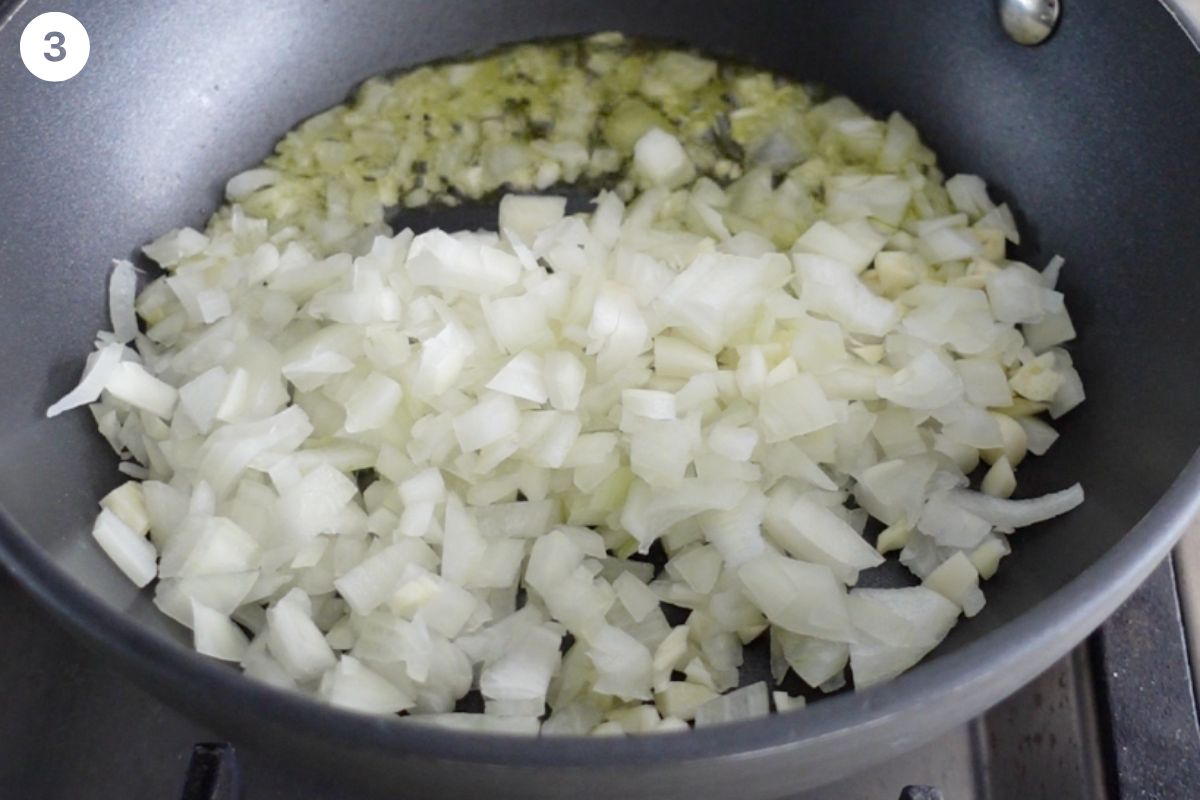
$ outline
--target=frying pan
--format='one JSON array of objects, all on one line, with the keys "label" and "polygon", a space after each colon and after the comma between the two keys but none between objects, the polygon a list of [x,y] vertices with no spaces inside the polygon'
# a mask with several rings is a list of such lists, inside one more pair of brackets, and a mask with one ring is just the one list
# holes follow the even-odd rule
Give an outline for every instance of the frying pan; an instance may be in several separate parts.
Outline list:
[{"label": "frying pan", "polygon": [[[236,742],[363,796],[776,797],[826,782],[923,743],[999,701],[1065,653],[1108,615],[1167,552],[1200,504],[1200,405],[1190,392],[1199,385],[1200,217],[1200,59],[1173,6],[1148,0],[1066,0],[1057,33],[1036,49],[1018,46],[1002,32],[990,0],[741,0],[620,0],[586,3],[563,0],[434,0],[134,2],[33,2],[0,9],[0,189],[0,555],[6,568],[77,633],[152,691]],[[1068,260],[1063,283],[1081,336],[1073,352],[1090,394],[1087,403],[1063,421],[1060,444],[1022,469],[1023,488],[1032,494],[1081,480],[1090,499],[1071,515],[1015,536],[1015,552],[987,588],[989,605],[916,669],[883,687],[827,698],[799,712],[685,734],[598,740],[538,740],[446,731],[339,711],[260,685],[191,652],[185,635],[110,565],[88,535],[97,499],[118,481],[113,459],[84,412],[47,422],[43,409],[74,382],[94,331],[104,325],[107,264],[172,226],[204,223],[229,176],[261,160],[279,136],[303,118],[342,100],[361,79],[391,69],[518,40],[612,29],[692,45],[828,85],[881,114],[899,108],[917,124],[948,170],[979,173],[1016,209],[1025,239],[1017,257],[1039,265],[1056,252]],[[91,59],[80,75],[63,84],[42,83],[25,71],[16,53],[25,22],[47,9],[71,12],[91,33]]]}]

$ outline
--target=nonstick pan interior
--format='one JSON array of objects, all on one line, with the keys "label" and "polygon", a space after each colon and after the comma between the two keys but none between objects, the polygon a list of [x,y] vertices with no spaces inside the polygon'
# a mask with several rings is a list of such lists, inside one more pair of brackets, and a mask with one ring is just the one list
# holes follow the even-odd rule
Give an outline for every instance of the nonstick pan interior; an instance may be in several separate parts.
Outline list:
[{"label": "nonstick pan interior", "polygon": [[[23,23],[50,7],[27,2],[0,31],[0,318],[4,388],[0,395],[0,550],[8,567],[87,636],[167,698],[241,739],[380,786],[393,779],[450,789],[483,786],[519,797],[563,789],[647,790],[680,797],[698,787],[762,797],[816,783],[917,743],[999,699],[1086,634],[1163,554],[1196,502],[1192,472],[1160,503],[1200,443],[1200,406],[1189,392],[1200,383],[1196,266],[1200,253],[1200,57],[1166,10],[1147,0],[1067,3],[1060,29],[1046,46],[1024,49],[1005,39],[986,0],[743,2],[575,2],[404,0],[342,4],[288,0],[248,4],[221,0],[192,4],[80,2],[55,5],[81,19],[91,34],[92,57],[81,75],[63,84],[40,83],[14,56]],[[1022,491],[1036,494],[1080,480],[1089,494],[1085,506],[1067,517],[1016,535],[1014,554],[988,586],[985,613],[958,628],[928,663],[889,687],[823,702],[801,714],[721,731],[646,741],[564,743],[485,740],[333,712],[256,686],[186,650],[186,632],[167,620],[108,563],[88,535],[97,498],[118,481],[112,456],[84,411],[47,422],[43,409],[74,382],[94,331],[106,324],[104,287],[110,258],[129,256],[146,240],[178,224],[202,225],[228,176],[259,161],[282,133],[307,116],[342,100],[357,82],[375,73],[511,41],[609,29],[689,44],[829,85],[882,115],[899,108],[915,122],[950,171],[978,172],[1016,209],[1025,239],[1017,255],[1039,266],[1057,252],[1068,260],[1062,281],[1081,337],[1073,349],[1090,399],[1062,422],[1060,443],[1022,468]],[[548,764],[562,767],[552,787],[527,779]]]}]

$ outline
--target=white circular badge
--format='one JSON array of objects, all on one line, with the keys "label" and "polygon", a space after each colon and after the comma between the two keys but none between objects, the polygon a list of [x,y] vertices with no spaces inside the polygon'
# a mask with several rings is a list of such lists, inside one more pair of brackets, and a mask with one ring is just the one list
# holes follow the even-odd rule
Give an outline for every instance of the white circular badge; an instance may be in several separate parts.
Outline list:
[{"label": "white circular badge", "polygon": [[75,17],[63,12],[46,12],[36,17],[27,24],[20,38],[20,51],[22,60],[28,70],[35,76],[45,81],[54,82],[66,81],[79,73],[87,62],[90,52],[90,40],[85,28]]}]

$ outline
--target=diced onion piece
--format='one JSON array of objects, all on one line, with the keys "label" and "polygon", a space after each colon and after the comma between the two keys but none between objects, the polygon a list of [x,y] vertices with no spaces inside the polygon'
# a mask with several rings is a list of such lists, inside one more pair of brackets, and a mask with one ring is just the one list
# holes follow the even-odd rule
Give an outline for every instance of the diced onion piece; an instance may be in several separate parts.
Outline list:
[{"label": "diced onion piece", "polygon": [[554,708],[551,716],[541,725],[541,735],[585,735],[601,722],[602,713],[595,705],[582,701],[576,701],[566,705]]},{"label": "diced onion piece", "polygon": [[828,567],[796,560],[773,554],[764,554],[740,566],[738,574],[745,591],[772,623],[791,632],[844,641],[849,637],[849,619],[845,604],[845,591]]},{"label": "diced onion piece", "polygon": [[305,540],[325,531],[332,530],[356,492],[355,484],[339,471],[327,465],[321,465],[306,474],[301,481],[281,494],[277,506],[277,523],[281,531],[291,538]]},{"label": "diced onion piece", "polygon": [[692,591],[702,595],[708,595],[714,590],[721,573],[722,563],[720,554],[712,547],[702,546],[694,548],[672,558],[667,565],[668,572],[679,577]]},{"label": "diced onion piece", "polygon": [[899,314],[893,303],[871,292],[852,271],[840,263],[826,257],[807,254],[794,254],[793,259],[799,280],[799,294],[809,307],[836,320],[850,332],[879,336],[886,334],[898,322]]},{"label": "diced onion piece", "polygon": [[957,400],[963,390],[962,379],[942,362],[932,351],[925,350],[893,375],[878,380],[877,389],[881,397],[903,407],[924,410],[942,407]]},{"label": "diced onion piece", "polygon": [[521,271],[521,265],[515,256],[492,247],[476,245],[436,229],[421,234],[414,238],[409,249],[406,267],[411,280],[418,286],[428,286],[484,294],[496,294],[517,282]]},{"label": "diced onion piece", "polygon": [[539,404],[546,402],[549,396],[546,388],[543,361],[539,355],[530,351],[522,351],[512,358],[486,385],[488,389]]},{"label": "diced onion piece", "polygon": [[1028,452],[1038,456],[1044,455],[1058,438],[1059,434],[1049,425],[1038,417],[1018,417],[1017,421],[1026,433]]},{"label": "diced onion piece", "polygon": [[1085,394],[1082,382],[1078,372],[1068,366],[1060,369],[1059,373],[1063,379],[1053,398],[1049,412],[1052,418],[1057,419],[1065,414],[1083,402],[1085,398]]},{"label": "diced onion piece", "polygon": [[141,365],[131,361],[123,361],[115,366],[104,385],[104,389],[113,397],[164,419],[170,419],[179,394],[175,388],[152,375]]},{"label": "diced onion piece", "polygon": [[613,626],[606,626],[593,637],[588,653],[598,676],[593,689],[600,694],[612,695],[627,700],[647,700],[651,699],[652,659],[650,652],[639,642],[627,633]]},{"label": "diced onion piece", "polygon": [[994,205],[988,196],[986,185],[980,177],[967,174],[959,174],[947,179],[945,186],[948,195],[956,210],[967,214],[973,217],[978,217]]},{"label": "diced onion piece", "polygon": [[230,519],[223,517],[194,517],[178,533],[169,539],[163,549],[159,572],[162,577],[179,577],[183,578],[241,572],[253,569],[261,552],[258,542],[246,531]]},{"label": "diced onion piece", "polygon": [[1009,498],[1016,489],[1016,478],[1007,456],[1003,456],[994,462],[987,472],[980,485],[980,490],[985,494],[1001,498]]},{"label": "diced onion piece", "polygon": [[764,440],[769,443],[779,442],[828,427],[836,422],[835,413],[820,386],[811,375],[804,373],[770,387],[764,392],[759,404],[759,422],[764,432]]},{"label": "diced onion piece", "polygon": [[665,716],[688,720],[694,719],[698,708],[716,697],[715,691],[707,687],[685,681],[671,681],[655,692],[655,704],[659,712]]},{"label": "diced onion piece", "polygon": [[828,178],[825,183],[826,200],[829,216],[838,221],[869,217],[874,218],[893,226],[898,225],[903,218],[912,196],[912,189],[906,181],[896,176],[886,175],[846,175]]},{"label": "diced onion piece", "polygon": [[515,634],[508,643],[503,654],[485,666],[480,679],[480,689],[484,697],[490,700],[535,700],[536,711],[541,712],[552,675],[559,666],[561,637],[543,627],[528,627]]},{"label": "diced onion piece", "polygon": [[128,527],[137,534],[143,536],[149,531],[151,523],[142,484],[137,481],[127,481],[103,497],[100,502],[102,508],[112,512]]},{"label": "diced onion piece", "polygon": [[984,596],[978,585],[979,574],[974,565],[963,552],[959,551],[941,564],[923,580],[923,585],[936,591],[959,606],[967,617],[974,617],[984,606]]},{"label": "diced onion piece", "polygon": [[366,666],[360,660],[344,654],[338,661],[337,665],[325,673],[321,681],[319,694],[333,705],[361,712],[379,714],[395,713],[412,707],[415,701],[398,687]]},{"label": "diced onion piece", "polygon": [[725,723],[752,719],[769,714],[769,699],[767,687],[764,682],[757,682],[713,698],[695,709],[695,723],[697,727],[706,727]]},{"label": "diced onion piece", "polygon": [[556,409],[570,411],[577,409],[586,376],[585,368],[580,360],[570,352],[560,351],[545,353],[544,362],[546,391],[551,405]]},{"label": "diced onion piece", "polygon": [[986,278],[988,297],[994,314],[997,320],[1008,323],[1038,323],[1043,321],[1047,313],[1053,313],[1062,310],[1062,295],[1044,286],[1040,274],[1022,265],[1014,265],[988,274]]},{"label": "diced onion piece", "polygon": [[849,655],[849,644],[810,636],[795,634],[779,628],[773,628],[771,633],[773,649],[777,646],[786,666],[791,668],[801,680],[813,687],[823,686],[841,674],[848,663]]},{"label": "diced onion piece", "polygon": [[240,662],[244,656],[248,645],[248,639],[238,626],[227,616],[192,599],[193,642],[197,652],[225,661]]},{"label": "diced onion piece", "polygon": [[1009,531],[1028,526],[1062,515],[1082,504],[1084,497],[1083,489],[1078,483],[1069,488],[1034,498],[1016,500],[999,498],[964,490],[957,490],[951,494],[950,501],[967,512],[980,518],[1002,530]]},{"label": "diced onion piece", "polygon": [[109,310],[115,339],[121,343],[130,343],[139,332],[135,310],[135,299],[137,291],[137,274],[132,264],[125,260],[114,260],[108,287]]},{"label": "diced onion piece", "polygon": [[78,385],[59,400],[48,408],[46,414],[47,418],[57,416],[65,411],[94,402],[100,395],[121,362],[121,357],[125,350],[124,346],[119,343],[112,343],[102,347],[90,356]]},{"label": "diced onion piece", "polygon": [[1053,400],[1064,381],[1063,376],[1055,370],[1055,359],[1053,353],[1047,352],[1023,365],[1010,379],[1010,384],[1016,393],[1034,402],[1048,402]]},{"label": "diced onion piece", "polygon": [[970,559],[982,578],[989,579],[996,573],[1002,558],[1010,553],[1011,549],[1003,536],[993,535],[987,538],[968,555]]},{"label": "diced onion piece", "polygon": [[993,523],[986,519],[972,512],[971,507],[959,501],[961,496],[940,492],[929,497],[925,504],[918,521],[919,529],[942,545],[950,547],[972,548],[981,542],[991,530]]},{"label": "diced onion piece", "polygon": [[959,227],[947,226],[928,231],[919,238],[918,251],[932,264],[972,259],[980,255],[982,250],[978,237],[971,230]]},{"label": "diced onion piece", "polygon": [[677,138],[658,128],[653,128],[644,134],[637,142],[634,148],[634,171],[650,184],[672,187],[680,185],[688,181],[694,173],[692,163]]},{"label": "diced onion piece", "polygon": [[734,461],[749,461],[752,456],[760,438],[758,432],[751,428],[730,426],[719,422],[710,429],[707,440],[708,446],[714,453]]},{"label": "diced onion piece", "polygon": [[831,511],[806,497],[768,503],[764,526],[773,539],[792,556],[828,566],[844,583],[852,584],[857,581],[858,571],[882,564],[884,558],[873,548],[846,522]]},{"label": "diced onion piece", "polygon": [[191,228],[183,228],[171,231],[142,248],[143,253],[164,268],[170,268],[187,258],[200,253],[211,243],[208,236]]},{"label": "diced onion piece", "polygon": [[879,233],[866,221],[854,220],[835,226],[819,219],[795,242],[794,249],[836,259],[856,274],[861,272],[871,263],[886,241],[886,236]]},{"label": "diced onion piece", "polygon": [[129,527],[111,511],[104,509],[97,518],[92,534],[96,541],[117,567],[138,587],[145,587],[156,575],[156,567],[157,555],[154,546],[141,535]]},{"label": "diced onion piece", "polygon": [[676,420],[676,407],[675,396],[669,392],[640,389],[626,389],[621,392],[621,404],[623,415],[622,429],[631,432],[637,427],[636,419],[659,420]]},{"label": "diced onion piece", "polygon": [[498,224],[501,230],[512,230],[525,245],[532,245],[539,234],[550,228],[563,218],[566,206],[566,199],[562,197],[506,194],[500,201],[498,212]]},{"label": "diced onion piece", "polygon": [[346,403],[346,413],[345,430],[349,433],[356,433],[381,427],[390,419],[395,412],[403,396],[403,390],[400,384],[387,376],[373,371],[355,390]]},{"label": "diced onion piece", "polygon": [[225,189],[226,197],[232,201],[239,201],[245,199],[255,192],[272,185],[279,181],[281,177],[277,171],[267,168],[256,168],[237,174],[227,182]]},{"label": "diced onion piece", "polygon": [[954,366],[962,380],[966,397],[973,404],[983,407],[1002,407],[1012,404],[1012,394],[1003,368],[995,361],[983,358],[967,358],[955,360]]},{"label": "diced onion piece", "polygon": [[1021,463],[1027,451],[1027,437],[1024,427],[1019,421],[1005,414],[993,412],[992,417],[999,426],[1002,445],[997,448],[989,448],[981,451],[981,455],[986,462],[994,463],[1002,457],[1007,459],[1011,465],[1015,467]]},{"label": "diced onion piece", "polygon": [[941,595],[925,586],[889,590],[871,589],[857,589],[852,594],[856,601],[851,605],[855,627],[864,632],[850,643],[850,664],[856,687],[864,689],[894,677],[912,666],[939,644],[954,624],[959,614],[959,608]]},{"label": "diced onion piece", "polygon": [[1040,321],[1023,325],[1023,332],[1028,346],[1036,353],[1041,353],[1048,349],[1073,340],[1078,336],[1068,311],[1064,308],[1046,313]]},{"label": "diced onion piece", "polygon": [[659,607],[659,597],[641,581],[631,573],[624,571],[612,584],[618,598],[635,621],[642,622],[651,612]]},{"label": "diced onion piece", "polygon": [[328,669],[334,666],[337,660],[319,628],[315,625],[310,616],[310,602],[299,588],[292,590],[267,610],[267,646],[271,654],[291,677],[299,682],[315,679]]},{"label": "diced onion piece", "polygon": [[179,410],[185,414],[202,434],[207,434],[227,401],[231,379],[226,370],[218,366],[198,375],[179,389]]},{"label": "diced onion piece", "polygon": [[693,375],[700,373],[715,372],[718,365],[713,354],[684,339],[666,335],[660,335],[654,339],[654,366],[656,374],[665,377],[689,378]]},{"label": "diced onion piece", "polygon": [[806,707],[806,699],[802,696],[794,696],[790,695],[785,691],[772,691],[771,696],[776,711],[781,713],[796,709],[800,709]]},{"label": "diced onion piece", "polygon": [[519,411],[510,396],[497,393],[486,396],[471,409],[455,418],[453,425],[456,438],[461,448],[467,452],[479,450],[515,433],[520,423]]},{"label": "diced onion piece", "polygon": [[400,581],[405,566],[413,562],[414,550],[423,547],[419,542],[408,540],[387,547],[360,562],[335,581],[333,585],[354,611],[362,616],[368,614],[391,597]]},{"label": "diced onion piece", "polygon": [[896,523],[882,530],[877,538],[876,550],[882,554],[903,548],[907,544],[912,532],[912,526],[907,523]]}]

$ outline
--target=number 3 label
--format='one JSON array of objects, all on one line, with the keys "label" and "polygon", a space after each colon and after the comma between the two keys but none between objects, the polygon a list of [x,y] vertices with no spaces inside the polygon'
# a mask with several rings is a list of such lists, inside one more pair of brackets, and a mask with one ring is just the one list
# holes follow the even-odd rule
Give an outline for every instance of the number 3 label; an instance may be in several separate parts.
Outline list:
[{"label": "number 3 label", "polygon": [[68,80],[78,74],[86,64],[90,53],[90,42],[86,29],[74,16],[61,12],[47,12],[36,17],[26,25],[20,40],[20,51],[23,63],[34,76],[48,82],[60,82]]},{"label": "number 3 label", "polygon": [[63,46],[65,39],[64,35],[60,32],[56,31],[51,31],[45,35],[45,41],[52,42],[50,51],[44,54],[45,59],[52,62],[59,62],[66,58],[66,52]]}]

